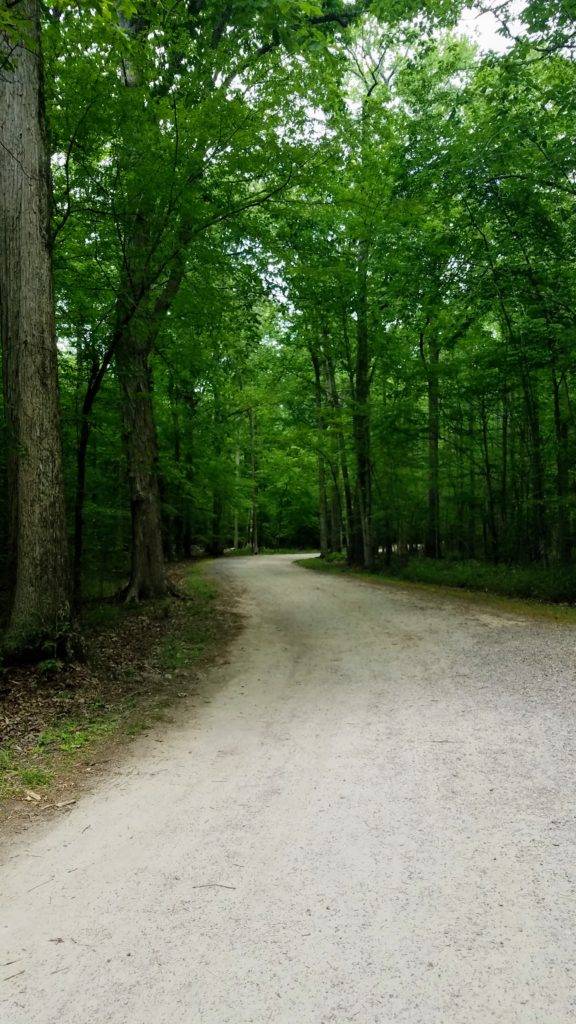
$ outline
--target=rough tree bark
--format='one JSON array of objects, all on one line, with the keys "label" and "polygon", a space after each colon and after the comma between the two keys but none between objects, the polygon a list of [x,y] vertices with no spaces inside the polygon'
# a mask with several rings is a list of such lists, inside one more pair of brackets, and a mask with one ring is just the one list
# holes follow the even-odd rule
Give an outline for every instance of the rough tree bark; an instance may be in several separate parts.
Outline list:
[{"label": "rough tree bark", "polygon": [[10,542],[14,575],[7,648],[38,651],[48,643],[62,647],[70,630],[71,603],[58,399],[57,364],[50,240],[50,179],[44,108],[39,5],[37,0],[23,0],[19,6],[25,40],[13,49],[8,40],[0,38],[0,55],[3,65],[0,83],[0,331],[3,353],[4,396],[9,443]]},{"label": "rough tree bark", "polygon": [[185,272],[184,255],[179,251],[174,255],[167,278],[159,291],[155,293],[146,268],[152,243],[150,222],[139,211],[126,253],[126,261],[130,272],[123,275],[117,301],[113,348],[117,373],[122,393],[123,430],[129,483],[132,533],[131,572],[128,585],[121,596],[129,602],[165,594],[168,589],[164,566],[156,433],[152,396],[152,377],[151,356],[166,314],[179,290]]},{"label": "rough tree bark", "polygon": [[[126,456],[131,510],[131,568],[129,583],[120,596],[128,602],[164,595],[168,589],[165,575],[157,457],[157,444],[152,395],[151,355],[164,315],[181,281],[175,264],[161,293],[155,301],[149,266],[150,255],[154,249],[154,201],[137,184],[135,191],[132,223],[126,226],[123,251],[124,267],[116,307],[115,340],[115,364],[122,394],[123,437]],[[159,128],[152,109],[146,108],[139,68],[126,59],[122,66],[123,81],[135,110],[144,114],[145,122],[153,135]],[[135,41],[147,31],[147,21],[140,18],[127,19],[120,15],[120,25]],[[134,142],[130,133],[130,121],[128,113],[127,136],[122,145],[122,160],[130,167]]]},{"label": "rough tree bark", "polygon": [[126,454],[130,497],[132,535],[130,580],[121,597],[128,602],[164,595],[168,591],[164,565],[157,460],[157,442],[152,401],[152,376],[149,362],[151,345],[147,330],[139,331],[140,321],[136,316],[124,331],[122,341],[116,349],[116,366],[123,396],[122,407],[124,442]]}]

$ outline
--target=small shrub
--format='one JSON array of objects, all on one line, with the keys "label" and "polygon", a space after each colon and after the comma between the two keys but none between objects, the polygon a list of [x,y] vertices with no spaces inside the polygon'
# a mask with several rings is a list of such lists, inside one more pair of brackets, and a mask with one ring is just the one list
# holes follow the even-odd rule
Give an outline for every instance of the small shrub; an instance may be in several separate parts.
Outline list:
[{"label": "small shrub", "polygon": [[48,658],[38,662],[38,670],[39,674],[46,677],[54,674],[62,668],[63,662],[55,658]]}]

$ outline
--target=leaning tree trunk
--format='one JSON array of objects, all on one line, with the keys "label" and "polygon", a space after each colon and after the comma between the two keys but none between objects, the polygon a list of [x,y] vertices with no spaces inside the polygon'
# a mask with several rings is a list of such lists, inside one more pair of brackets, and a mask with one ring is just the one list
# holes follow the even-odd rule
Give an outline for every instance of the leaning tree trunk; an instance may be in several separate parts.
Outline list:
[{"label": "leaning tree trunk", "polygon": [[19,9],[26,41],[12,50],[7,40],[0,39],[0,55],[4,63],[0,83],[0,325],[3,354],[4,391],[9,449],[10,546],[12,550],[13,590],[7,645],[14,651],[44,651],[47,645],[62,645],[70,627],[70,581],[65,512],[57,379],[57,355],[51,270],[49,160],[45,126],[38,0],[22,0]]},{"label": "leaning tree trunk", "polygon": [[167,591],[164,563],[157,464],[157,444],[151,392],[152,376],[149,362],[150,346],[138,336],[138,322],[135,318],[116,350],[116,366],[122,392],[123,425],[130,498],[132,534],[130,579],[123,596],[127,602],[165,595]]}]

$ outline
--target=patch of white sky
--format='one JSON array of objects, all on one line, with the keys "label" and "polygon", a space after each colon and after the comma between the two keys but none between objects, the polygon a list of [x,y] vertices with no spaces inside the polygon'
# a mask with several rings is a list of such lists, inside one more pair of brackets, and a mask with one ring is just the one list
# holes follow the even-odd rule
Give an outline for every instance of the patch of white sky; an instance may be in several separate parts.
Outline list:
[{"label": "patch of white sky", "polygon": [[508,32],[502,32],[503,26],[501,21],[497,16],[497,11],[503,5],[499,2],[489,4],[480,9],[473,7],[467,7],[463,8],[456,30],[458,34],[465,36],[477,45],[481,53],[488,53],[505,54],[510,48],[513,41],[512,37],[521,32],[521,25],[520,16],[525,5],[524,0],[514,0],[509,6]]}]

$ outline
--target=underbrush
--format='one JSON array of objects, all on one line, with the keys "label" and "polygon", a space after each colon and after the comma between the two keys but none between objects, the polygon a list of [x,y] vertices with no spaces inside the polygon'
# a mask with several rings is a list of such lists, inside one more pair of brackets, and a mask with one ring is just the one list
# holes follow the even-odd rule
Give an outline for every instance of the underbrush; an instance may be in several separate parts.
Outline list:
[{"label": "underbrush", "polygon": [[535,599],[544,602],[574,604],[576,600],[576,567],[496,565],[473,561],[436,560],[419,558],[411,560],[407,565],[394,564],[382,571],[386,574],[411,581],[424,582],[480,591],[519,598]]},{"label": "underbrush", "polygon": [[[444,559],[436,560],[419,557],[404,563],[394,559],[389,566],[378,567],[367,575],[482,592],[507,597],[532,600],[556,604],[576,605],[576,566],[507,565],[503,564],[494,565],[477,561]],[[318,559],[303,561],[302,565],[324,571],[349,572],[362,570],[350,570],[342,555],[334,555],[325,560]]]},{"label": "underbrush", "polygon": [[179,699],[195,691],[198,664],[210,658],[233,628],[235,617],[219,600],[216,585],[203,576],[200,565],[177,569],[173,580],[186,599],[168,598],[133,606],[91,600],[85,608],[83,631],[86,643],[86,661],[67,664],[57,661],[6,670],[0,682],[0,799],[12,816],[18,815],[18,808],[67,805],[61,801],[73,792],[80,774],[93,770],[112,745],[127,741],[166,719],[168,710]]}]

